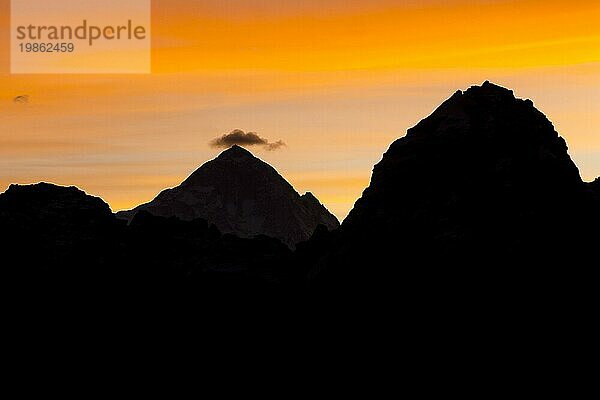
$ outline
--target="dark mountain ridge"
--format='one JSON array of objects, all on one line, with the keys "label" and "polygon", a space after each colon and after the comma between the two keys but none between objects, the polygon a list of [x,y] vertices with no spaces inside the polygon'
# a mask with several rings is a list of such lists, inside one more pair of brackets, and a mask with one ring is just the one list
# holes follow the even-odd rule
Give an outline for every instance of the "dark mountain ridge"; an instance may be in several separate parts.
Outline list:
[{"label": "dark mountain ridge", "polygon": [[71,222],[75,225],[87,224],[92,225],[106,223],[114,218],[109,206],[102,199],[88,195],[76,187],[63,187],[46,183],[40,183],[33,185],[11,185],[0,197],[0,210],[6,218],[10,217],[20,222],[33,218],[46,219],[62,219],[66,222]]},{"label": "dark mountain ridge", "polygon": [[330,292],[333,286],[347,290],[359,288],[364,292],[372,294],[428,293],[432,298],[477,290],[493,294],[501,287],[522,288],[534,296],[536,285],[545,282],[552,285],[592,272],[589,249],[597,239],[597,204],[568,154],[566,143],[558,134],[550,121],[527,100],[516,99],[511,90],[486,82],[481,86],[474,86],[464,92],[458,91],[429,116],[407,131],[406,136],[394,142],[374,169],[370,184],[344,222],[335,242],[320,256],[313,255],[315,266],[311,273],[315,285],[322,285]]},{"label": "dark mountain ridge", "polygon": [[216,158],[206,163],[199,168],[178,187],[163,191],[151,202],[137,207],[133,210],[117,213],[118,217],[130,220],[139,210],[145,210],[156,216],[170,217],[175,216],[183,220],[202,218],[216,225],[222,232],[250,238],[261,234],[279,239],[290,247],[309,238],[319,224],[325,225],[329,229],[336,229],[339,225],[337,219],[310,193],[300,196],[290,184],[272,167],[254,156],[248,151],[236,145],[223,152]]},{"label": "dark mountain ridge", "polygon": [[15,310],[25,307],[29,310],[63,310],[79,313],[108,312],[120,315],[131,313],[181,310],[187,304],[194,304],[198,313],[217,298],[220,305],[228,304],[237,309],[245,306],[234,302],[246,296],[254,301],[284,290],[286,294],[296,293],[297,277],[289,248],[276,239],[263,236],[246,239],[223,233],[203,219],[184,221],[175,217],[159,217],[142,210],[136,214],[130,224],[116,218],[105,202],[76,188],[41,183],[32,185],[13,185],[4,193],[0,194],[0,247],[3,257],[0,279],[4,293],[11,301]]},{"label": "dark mountain ridge", "polygon": [[[563,140],[545,116],[528,100],[516,99],[512,92],[488,82],[454,95],[392,145],[374,169],[370,184],[340,228],[331,230],[337,223],[310,192],[301,197],[273,168],[236,146],[199,168],[178,187],[162,192],[154,201],[119,216],[129,218],[129,224],[113,215],[106,203],[77,189],[45,184],[22,186],[14,185],[0,195],[0,241],[5,259],[2,282],[25,298],[41,303],[58,296],[95,302],[99,305],[132,303],[141,308],[206,307],[226,300],[238,306],[263,295],[274,305],[284,296],[302,302],[307,294],[317,309],[330,300],[346,310],[366,309],[369,315],[411,313],[423,316],[436,309],[473,310],[472,315],[492,314],[492,309],[531,311],[530,306],[553,311],[576,305],[582,310],[589,309],[581,298],[594,293],[597,278],[594,250],[599,242],[600,196],[599,180],[584,184]],[[303,239],[294,252],[288,247]],[[227,232],[242,232],[245,238]]]},{"label": "dark mountain ridge", "polygon": [[577,168],[568,155],[566,143],[557,133],[549,120],[535,108],[530,100],[516,99],[511,91],[487,82],[480,87],[473,87],[464,92],[458,92],[444,103],[430,116],[408,130],[407,135],[392,144],[380,163],[375,166],[371,183],[344,222],[345,227],[376,221],[379,214],[388,218],[404,212],[416,213],[418,209],[452,207],[457,197],[472,202],[473,207],[488,201],[502,206],[498,212],[516,205],[535,208],[546,203],[558,203],[564,196],[569,197],[582,191],[583,185]]}]

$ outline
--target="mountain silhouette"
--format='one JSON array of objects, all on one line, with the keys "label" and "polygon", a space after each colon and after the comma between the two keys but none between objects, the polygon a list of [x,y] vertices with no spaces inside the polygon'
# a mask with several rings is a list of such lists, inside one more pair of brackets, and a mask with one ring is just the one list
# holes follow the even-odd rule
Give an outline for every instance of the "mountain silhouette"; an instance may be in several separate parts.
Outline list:
[{"label": "mountain silhouette", "polygon": [[124,225],[115,218],[108,205],[102,199],[88,195],[75,187],[66,187],[45,183],[29,185],[11,185],[8,190],[0,195],[0,244],[3,248],[5,266],[1,271],[5,276],[27,278],[25,282],[29,287],[35,281],[45,286],[50,284],[55,276],[58,281],[76,281],[84,275],[93,276],[98,270],[106,267],[116,248],[115,238]]},{"label": "mountain silhouette", "polygon": [[3,256],[0,278],[5,295],[15,303],[14,310],[63,310],[76,313],[109,312],[120,315],[130,312],[156,312],[160,310],[181,310],[187,303],[194,307],[194,312],[205,309],[218,298],[218,305],[230,304],[235,309],[245,306],[235,302],[242,298],[257,300],[284,291],[286,296],[297,292],[298,273],[294,268],[291,249],[276,239],[261,235],[247,240],[230,234],[223,234],[213,225],[202,219],[184,221],[176,217],[167,218],[153,215],[141,209],[129,224],[117,218],[102,199],[87,194],[77,188],[40,183],[32,185],[11,185],[5,193],[0,194],[0,246]]},{"label": "mountain silhouette", "polygon": [[565,144],[550,122],[529,100],[520,100],[509,90],[488,82],[457,93],[391,145],[373,171],[371,182],[341,226],[310,192],[301,196],[273,168],[236,145],[200,167],[177,188],[162,191],[156,199],[131,211],[113,214],[107,203],[76,188],[48,184],[12,185],[0,197],[0,244],[4,258],[0,279],[17,303],[32,303],[32,309],[75,309],[79,315],[95,308],[117,314],[178,310],[191,316],[229,303],[233,308],[248,307],[258,298],[266,299],[265,304],[290,310],[283,298],[331,316],[332,312],[347,311],[354,318],[367,315],[374,322],[398,323],[395,314],[417,326],[424,319],[455,323],[461,313],[472,322],[486,316],[511,315],[527,321],[544,313],[574,317],[588,312],[595,303],[597,244],[600,240],[600,180],[583,182]]},{"label": "mountain silhouette", "polygon": [[94,227],[107,224],[113,221],[114,217],[108,204],[99,198],[88,195],[76,187],[66,187],[45,183],[28,185],[10,185],[6,192],[0,194],[0,211],[5,223],[13,222],[20,227],[24,227],[30,222],[45,222],[55,225],[55,229],[68,227],[62,224],[70,224],[74,227]]},{"label": "mountain silhouette", "polygon": [[[118,224],[109,206],[102,199],[88,195],[75,187],[64,187],[46,183],[41,183],[33,185],[11,185],[6,192],[0,194],[0,219],[2,230],[2,244],[14,243],[6,247],[15,251],[15,246],[23,247],[23,253],[43,257],[50,254],[56,254],[57,249],[64,249],[76,243],[93,242],[99,239],[103,233],[115,228]],[[31,252],[31,248],[37,249]]]},{"label": "mountain silhouette", "polygon": [[307,240],[321,223],[329,229],[336,229],[339,225],[337,219],[310,193],[300,196],[288,182],[272,167],[254,156],[248,151],[239,146],[235,145],[200,167],[178,187],[163,191],[151,202],[137,207],[130,211],[119,212],[117,217],[131,220],[138,211],[145,210],[156,216],[170,217],[175,216],[183,220],[202,218],[215,225],[222,233],[233,233],[241,237],[251,238],[257,235],[264,235],[276,238],[291,247],[302,241]]},{"label": "mountain silhouette", "polygon": [[[426,118],[393,143],[374,168],[370,184],[343,223],[339,233],[314,239],[315,243],[300,247],[304,258],[315,263],[309,274],[314,285],[328,292],[338,289],[352,292],[358,290],[369,295],[391,294],[428,299],[455,298],[468,295],[471,299],[497,295],[503,289],[515,293],[535,296],[561,282],[564,289],[582,276],[591,277],[591,250],[599,237],[597,228],[599,203],[593,197],[599,183],[585,184],[568,153],[566,143],[558,134],[549,120],[528,100],[517,99],[511,90],[486,82],[482,85],[457,92]],[[331,242],[324,250],[319,242]]]},{"label": "mountain silhouette", "polygon": [[[488,210],[489,214],[507,211],[511,206],[534,209],[547,203],[557,203],[564,197],[570,197],[584,188],[577,168],[568,155],[566,143],[554,129],[550,121],[527,100],[516,99],[510,90],[486,82],[480,87],[473,87],[465,92],[458,92],[443,104],[430,116],[408,131],[407,135],[393,143],[373,172],[372,181],[344,222],[346,228],[368,224],[380,224],[380,215],[387,219],[406,216],[420,218],[417,214],[422,210],[427,212],[436,211],[443,218],[456,219],[459,205],[470,211],[492,203],[502,207]],[[466,201],[472,204],[460,205],[458,201]],[[451,219],[444,224],[451,229]],[[444,227],[438,226],[442,236]]]}]

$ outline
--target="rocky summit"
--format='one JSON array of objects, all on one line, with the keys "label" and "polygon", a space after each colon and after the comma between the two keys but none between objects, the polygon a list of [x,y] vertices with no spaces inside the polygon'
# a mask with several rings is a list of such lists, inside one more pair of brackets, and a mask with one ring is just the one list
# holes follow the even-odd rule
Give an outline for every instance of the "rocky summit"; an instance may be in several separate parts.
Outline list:
[{"label": "rocky summit", "polygon": [[388,221],[395,218],[403,218],[434,222],[437,217],[444,220],[444,226],[438,226],[440,236],[468,213],[481,212],[500,215],[517,207],[522,211],[532,211],[546,204],[555,203],[581,190],[583,184],[577,168],[568,155],[566,142],[558,134],[550,121],[527,100],[516,99],[511,90],[486,82],[481,86],[474,86],[464,92],[458,91],[429,116],[407,132],[406,136],[394,142],[374,169],[371,183],[344,223],[348,227],[381,222],[382,217]]},{"label": "rocky summit", "polygon": [[332,230],[339,226],[337,219],[310,193],[301,196],[274,168],[254,156],[248,151],[238,146],[233,146],[199,168],[178,187],[161,192],[154,200],[129,211],[118,213],[118,217],[131,220],[138,211],[145,210],[156,216],[170,217],[174,216],[184,220],[202,218],[215,225],[222,233],[233,233],[241,237],[253,237],[259,235],[264,235],[276,238],[291,247],[300,242],[308,239],[319,225],[323,225]]},{"label": "rocky summit", "polygon": [[577,268],[585,268],[590,255],[583,250],[597,238],[593,194],[598,184],[585,184],[569,155],[565,140],[558,135],[552,124],[530,101],[516,98],[511,90],[486,82],[481,85],[457,92],[426,118],[393,143],[373,171],[371,182],[342,225],[342,235],[313,270],[314,276],[338,282],[350,279],[343,287],[363,286],[371,281],[375,290],[383,284],[413,286],[393,288],[394,293],[416,290],[418,280],[426,287],[444,291],[472,284],[486,291],[491,281],[496,285],[522,283],[566,276],[566,269],[555,269],[556,264],[569,265],[571,273]]}]

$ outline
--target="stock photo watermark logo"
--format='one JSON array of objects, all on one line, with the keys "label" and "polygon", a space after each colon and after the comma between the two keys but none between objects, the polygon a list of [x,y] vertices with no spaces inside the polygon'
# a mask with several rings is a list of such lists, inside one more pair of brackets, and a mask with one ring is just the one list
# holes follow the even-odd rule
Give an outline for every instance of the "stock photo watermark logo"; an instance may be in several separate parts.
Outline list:
[{"label": "stock photo watermark logo", "polygon": [[142,74],[151,72],[151,7],[150,0],[11,0],[11,73],[16,74],[58,73],[121,74]]}]

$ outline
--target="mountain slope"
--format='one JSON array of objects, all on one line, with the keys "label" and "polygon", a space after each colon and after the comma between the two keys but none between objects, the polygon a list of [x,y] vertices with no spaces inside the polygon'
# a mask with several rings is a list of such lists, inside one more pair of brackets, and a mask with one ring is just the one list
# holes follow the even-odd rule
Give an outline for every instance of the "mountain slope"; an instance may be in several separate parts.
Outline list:
[{"label": "mountain slope", "polygon": [[592,218],[590,191],[580,178],[577,168],[568,155],[566,143],[558,134],[550,121],[527,100],[517,99],[510,90],[486,82],[464,92],[458,91],[428,117],[409,130],[406,136],[395,141],[374,169],[370,184],[342,225],[342,234],[335,245],[323,256],[312,271],[316,281],[336,281],[347,287],[364,287],[369,281],[375,287],[397,284],[396,290],[416,291],[417,282],[443,290],[474,284],[476,276],[487,282],[517,284],[533,279],[542,280],[566,272],[550,268],[557,263],[585,268],[587,255],[582,250],[598,236]]},{"label": "mountain slope", "polygon": [[568,155],[566,144],[545,116],[534,108],[532,101],[516,99],[511,91],[487,82],[480,87],[472,87],[464,93],[458,92],[443,104],[430,116],[408,131],[407,135],[392,144],[380,163],[375,166],[371,183],[344,223],[348,227],[372,222],[380,215],[390,216],[415,215],[421,209],[449,214],[459,202],[468,202],[477,209],[486,201],[501,206],[497,211],[507,210],[511,207],[536,208],[542,203],[557,202],[559,197],[568,196],[582,188],[582,182],[577,168]]},{"label": "mountain slope", "polygon": [[262,234],[279,239],[291,247],[300,241],[307,240],[320,223],[332,230],[340,225],[337,219],[325,209],[312,194],[300,196],[288,182],[278,174],[274,168],[255,157],[248,151],[238,146],[234,146],[222,153],[215,159],[204,164],[178,187],[161,192],[152,202],[140,206],[130,211],[117,213],[119,218],[131,219],[139,210],[145,210],[154,215],[167,217],[176,216],[184,220],[203,218],[214,224],[224,233],[233,233],[242,237],[251,237]]}]

